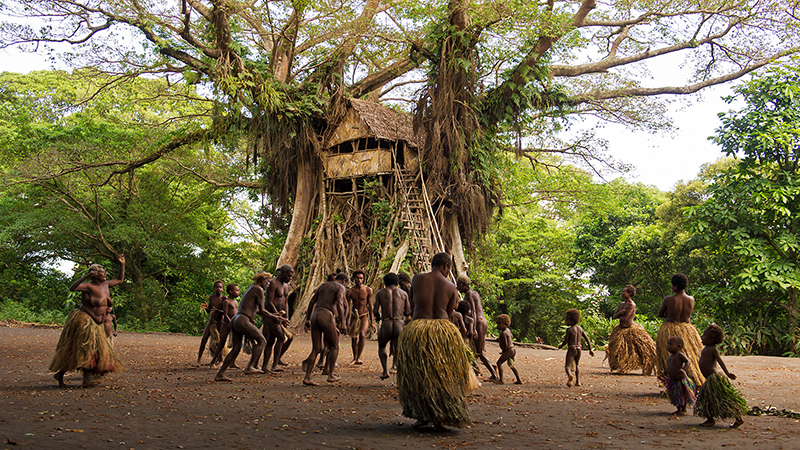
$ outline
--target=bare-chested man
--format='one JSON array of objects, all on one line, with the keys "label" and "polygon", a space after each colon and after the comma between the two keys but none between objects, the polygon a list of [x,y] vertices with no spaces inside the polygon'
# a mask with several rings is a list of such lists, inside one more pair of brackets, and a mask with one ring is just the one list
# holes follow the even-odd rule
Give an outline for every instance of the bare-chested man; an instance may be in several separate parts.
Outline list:
[{"label": "bare-chested man", "polygon": [[359,269],[353,272],[354,286],[347,291],[347,299],[351,305],[351,318],[349,332],[353,354],[353,359],[349,364],[354,364],[359,365],[363,364],[361,358],[365,344],[367,331],[373,327],[373,319],[372,315],[373,303],[373,292],[371,288],[363,284],[365,280],[365,272]]},{"label": "bare-chested man", "polygon": [[345,322],[346,312],[344,308],[347,277],[345,273],[336,274],[335,281],[322,283],[317,289],[310,300],[306,315],[305,329],[311,329],[312,339],[312,350],[308,358],[301,364],[305,374],[303,384],[313,386],[318,384],[311,379],[311,375],[316,357],[325,347],[328,351],[325,370],[328,376],[327,382],[336,382],[342,379],[334,373],[339,351],[339,335],[346,330]]},{"label": "bare-chested man", "polygon": [[226,287],[226,291],[227,295],[224,300],[222,308],[223,314],[223,319],[220,325],[220,342],[216,349],[209,366],[212,367],[217,364],[222,360],[222,353],[225,347],[230,331],[231,319],[235,316],[238,311],[238,303],[236,299],[240,294],[239,286],[235,284],[228,284]]},{"label": "bare-chested man", "polygon": [[[398,288],[398,275],[389,272],[383,279],[385,287],[376,293],[374,311],[375,320],[381,320],[381,326],[378,332],[378,352],[383,371],[380,378],[384,379],[389,378],[387,345],[390,341],[395,345],[404,325],[404,318],[412,313],[408,296],[403,290]],[[397,367],[393,362],[392,368]]]},{"label": "bare-chested man", "polygon": [[405,326],[398,341],[397,352],[397,382],[399,399],[403,407],[403,415],[417,420],[415,427],[423,426],[432,423],[436,429],[442,429],[443,424],[462,428],[471,424],[465,397],[468,392],[478,386],[469,367],[466,347],[457,328],[449,319],[459,299],[457,288],[447,278],[452,266],[452,259],[446,252],[433,256],[431,272],[413,276],[409,301],[413,301],[413,320]]},{"label": "bare-chested man", "polygon": [[[125,259],[124,255],[119,255],[120,268],[117,279],[107,280],[105,271],[102,266],[96,264],[89,267],[87,274],[77,280],[69,287],[70,291],[81,292],[81,306],[69,315],[62,330],[54,356],[49,367],[60,387],[66,387],[63,378],[67,371],[77,369],[83,372],[82,388],[100,384],[95,378],[110,372],[122,371],[122,365],[116,357],[107,339],[104,327],[107,311],[111,305],[109,288],[123,283],[124,277]],[[89,278],[91,282],[83,282]]]},{"label": "bare-chested man", "polygon": [[484,314],[483,306],[479,294],[470,287],[471,281],[467,275],[459,275],[457,282],[457,286],[459,291],[464,294],[464,300],[470,304],[473,321],[473,329],[470,333],[472,337],[476,355],[481,362],[489,371],[491,375],[489,381],[494,381],[498,379],[496,371],[485,354],[485,348],[486,336],[488,329],[488,324]]},{"label": "bare-chested man", "polygon": [[266,341],[260,330],[254,324],[255,315],[261,315],[263,320],[274,320],[286,324],[288,320],[269,312],[264,309],[264,289],[269,282],[269,274],[265,272],[259,272],[254,277],[254,284],[247,289],[240,304],[238,312],[231,320],[232,350],[225,358],[214,380],[230,382],[234,380],[225,376],[225,370],[234,363],[242,347],[242,342],[245,337],[253,339],[256,343],[252,351],[250,361],[244,370],[244,374],[259,374],[265,372],[256,368]]},{"label": "bare-chested man", "polygon": [[193,366],[199,366],[201,358],[209,338],[214,333],[218,339],[220,327],[223,317],[222,308],[225,296],[223,296],[224,284],[221,280],[217,280],[212,283],[213,294],[210,295],[205,305],[205,309],[209,314],[209,318],[203,332],[196,362]]},{"label": "bare-chested man", "polygon": [[[266,339],[266,346],[264,351],[263,370],[267,372],[278,372],[283,370],[282,366],[288,365],[282,361],[282,357],[288,349],[293,339],[293,335],[281,322],[266,320],[263,326],[263,333]],[[265,293],[265,310],[288,320],[288,297],[290,289],[290,283],[294,274],[294,268],[287,264],[280,267],[278,275],[272,279]],[[268,369],[270,354],[274,349],[274,355],[272,367]]]},{"label": "bare-chested man", "polygon": [[691,323],[690,317],[695,305],[695,299],[684,292],[688,284],[688,277],[681,273],[673,275],[671,282],[673,295],[665,297],[658,312],[658,317],[665,318],[658,332],[656,342],[656,365],[657,373],[661,373],[665,370],[670,353],[667,348],[667,341],[670,337],[677,336],[682,338],[684,345],[682,352],[687,356],[690,362],[687,373],[698,388],[703,384],[705,380],[699,367],[698,362],[703,347],[701,339],[697,330]]}]

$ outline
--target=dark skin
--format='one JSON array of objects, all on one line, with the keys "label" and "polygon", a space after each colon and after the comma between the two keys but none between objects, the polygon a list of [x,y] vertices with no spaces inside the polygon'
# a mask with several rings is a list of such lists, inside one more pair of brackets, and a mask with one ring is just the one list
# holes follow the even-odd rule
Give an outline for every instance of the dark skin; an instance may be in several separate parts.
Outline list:
[{"label": "dark skin", "polygon": [[[281,358],[291,344],[292,339],[287,339],[282,326],[282,321],[266,320],[263,326],[263,334],[267,340],[264,352],[264,360],[263,367],[265,371],[272,372],[276,372],[283,371]],[[290,283],[294,274],[294,270],[288,267],[280,271],[278,275],[270,281],[265,293],[265,309],[276,316],[287,317],[279,312],[288,312],[288,297],[290,289]],[[272,367],[267,369],[271,353],[274,357]]]},{"label": "dark skin", "polygon": [[253,320],[256,314],[260,315],[265,320],[272,320],[288,322],[288,320],[264,310],[264,289],[269,282],[268,278],[264,277],[259,279],[247,289],[242,299],[238,312],[231,320],[232,350],[226,357],[216,376],[214,381],[232,382],[233,380],[225,376],[226,369],[234,363],[240,351],[245,336],[257,342],[253,349],[249,363],[244,370],[244,374],[264,374],[262,370],[257,369],[257,365],[266,342],[259,328],[254,325]]},{"label": "dark skin", "polygon": [[[316,367],[321,370],[323,375],[328,375],[329,373],[327,366],[326,359],[328,355],[328,349],[324,348],[319,354],[319,359]],[[347,319],[350,314],[349,305],[345,296],[341,301],[339,306],[341,311],[344,311],[343,320],[345,323],[345,328],[343,333],[347,333]]]},{"label": "dark skin", "polygon": [[685,293],[685,291],[672,285],[673,295],[665,297],[658,312],[658,317],[664,318],[664,322],[690,323],[690,317],[695,305],[695,299]]},{"label": "dark skin", "polygon": [[458,311],[454,311],[451,320],[456,326],[461,334],[463,338],[467,338],[469,334],[467,327],[462,314]]},{"label": "dark skin", "polygon": [[[594,356],[589,337],[581,327],[568,319],[566,323],[569,327],[566,331],[564,339],[558,347],[560,350],[564,345],[568,345],[568,349],[565,364],[565,370],[568,376],[567,386],[573,386],[573,376],[574,374],[574,386],[582,386],[579,380],[579,364],[581,356],[581,345],[582,339],[586,340],[590,356]],[[573,374],[570,368],[571,362],[573,362],[575,368]]]},{"label": "dark skin", "polygon": [[[353,352],[353,358],[349,364],[354,365],[359,365],[363,364],[361,358],[366,341],[366,335],[368,330],[373,327],[373,318],[371,314],[373,307],[373,290],[369,287],[364,285],[364,274],[358,273],[353,276],[354,286],[347,291],[346,297],[352,306],[353,313],[361,318],[360,327],[358,331],[358,337],[351,339],[351,345]],[[366,316],[369,320],[364,320]]]},{"label": "dark skin", "polygon": [[325,370],[328,376],[327,382],[336,382],[342,379],[334,373],[339,351],[339,335],[346,330],[344,302],[346,289],[342,280],[338,280],[321,284],[314,293],[307,309],[305,328],[311,330],[312,350],[308,358],[302,362],[302,367],[305,372],[305,376],[303,380],[303,385],[314,386],[318,385],[311,377],[317,355],[326,347],[328,351]]},{"label": "dark skin", "polygon": [[488,369],[491,375],[489,381],[494,381],[498,379],[497,373],[492,366],[485,354],[485,348],[486,336],[488,329],[488,323],[485,317],[481,300],[479,295],[475,290],[471,289],[469,284],[463,281],[459,280],[457,284],[459,290],[464,296],[464,300],[470,304],[474,322],[473,327],[470,331],[478,357],[483,365]]},{"label": "dark skin", "polygon": [[[498,323],[497,326],[501,332],[499,338],[499,343],[501,351],[501,355],[496,364],[500,378],[495,383],[500,384],[504,384],[503,377],[503,364],[508,362],[509,359],[514,359],[516,355],[516,351],[513,344],[513,336],[510,329],[506,325],[505,323]],[[515,384],[522,384],[519,374],[516,367],[510,367],[516,378]]]},{"label": "dark skin", "polygon": [[381,321],[381,326],[378,332],[378,352],[383,371],[380,378],[385,379],[389,378],[387,344],[391,342],[396,346],[397,340],[404,326],[404,317],[411,314],[411,306],[407,294],[395,285],[389,285],[376,293],[376,299],[374,309],[374,315],[376,319]]},{"label": "dark skin", "polygon": [[106,317],[103,324],[105,331],[107,337],[113,336],[117,337],[117,325],[116,316],[112,312],[112,308],[110,305],[107,309]]},{"label": "dark skin", "polygon": [[621,294],[624,301],[619,305],[617,310],[613,317],[615,319],[619,319],[619,324],[621,328],[630,328],[633,324],[636,310],[636,306],[629,292],[624,289]]},{"label": "dark skin", "polygon": [[[460,298],[456,286],[446,278],[451,270],[451,264],[446,264],[442,266],[433,266],[431,272],[418,274],[413,277],[408,301],[413,305],[412,319],[442,319],[449,320]],[[417,420],[412,426],[416,428],[427,425],[426,421]],[[441,424],[434,422],[434,429],[438,431],[446,430]]]},{"label": "dark skin", "polygon": [[211,329],[213,326],[217,326],[219,331],[219,325],[222,320],[222,307],[225,297],[223,296],[224,286],[222,282],[215,282],[213,286],[214,293],[208,297],[207,303],[205,305],[205,309],[209,314],[209,318],[203,332],[199,349],[197,360],[194,364],[194,366],[199,366],[201,358],[211,333]]},{"label": "dark skin", "polygon": [[[687,377],[687,372],[690,362],[688,358],[681,352],[682,348],[676,340],[670,338],[667,343],[667,348],[670,353],[665,370],[665,375],[669,378],[675,381],[679,381]],[[687,415],[686,405],[678,407],[674,414],[677,415]]]},{"label": "dark skin", "polygon": [[[120,263],[120,267],[117,279],[111,280],[107,280],[105,270],[101,269],[94,271],[90,271],[85,275],[74,282],[69,287],[69,291],[81,292],[81,304],[80,309],[88,314],[96,324],[104,324],[108,308],[112,306],[109,288],[122,284],[124,279],[125,255],[119,255],[118,260]],[[82,387],[87,387],[99,384],[98,380],[92,380],[91,375],[89,371],[84,370]],[[66,371],[60,371],[53,375],[61,388],[66,386],[63,380]],[[83,282],[90,278],[91,282]]]},{"label": "dark skin", "polygon": [[[733,381],[737,378],[735,374],[729,372],[717,348],[717,344],[711,336],[707,329],[701,337],[702,342],[705,346],[701,353],[698,364],[704,377],[708,378],[713,374],[719,372],[720,367],[723,373]],[[744,422],[742,417],[737,417],[734,422],[730,427],[737,428],[743,424]],[[710,418],[699,425],[709,427],[716,425],[714,418]]]},{"label": "dark skin", "polygon": [[225,299],[222,307],[223,319],[220,325],[220,343],[216,350],[211,362],[210,365],[212,367],[221,361],[222,352],[231,329],[231,320],[236,314],[238,310],[238,303],[235,299],[239,297],[240,291],[239,286],[233,286],[228,293],[228,295]]}]

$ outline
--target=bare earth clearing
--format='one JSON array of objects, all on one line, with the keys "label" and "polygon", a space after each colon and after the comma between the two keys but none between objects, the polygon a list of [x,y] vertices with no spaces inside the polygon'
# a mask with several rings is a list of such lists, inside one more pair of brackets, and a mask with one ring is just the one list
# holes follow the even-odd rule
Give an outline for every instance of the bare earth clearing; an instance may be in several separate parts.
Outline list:
[{"label": "bare earth clearing", "polygon": [[[115,346],[127,370],[122,374],[106,377],[99,387],[59,389],[47,369],[61,329],[0,326],[0,448],[115,448],[119,449],[184,448],[378,448],[469,448],[492,449],[537,448],[593,449],[598,448],[745,448],[800,449],[798,420],[773,416],[747,417],[741,429],[729,430],[721,423],[711,430],[697,426],[703,420],[690,416],[670,420],[672,408],[660,394],[655,378],[638,375],[611,375],[601,364],[603,352],[591,358],[584,352],[582,387],[566,388],[563,367],[564,352],[518,348],[517,362],[524,386],[486,384],[468,399],[474,424],[471,428],[440,433],[411,429],[412,420],[402,417],[393,378],[381,381],[375,341],[367,344],[364,367],[346,366],[352,355],[348,339],[343,338],[339,366],[342,382],[328,386],[321,375],[314,375],[320,387],[302,387],[300,364],[311,348],[308,335],[299,336],[285,358],[292,366],[279,375],[245,375],[234,368],[227,373],[236,380],[230,384],[213,383],[214,370],[189,366],[195,357],[200,338],[174,334],[119,333]],[[742,391],[751,406],[773,406],[800,411],[800,359],[761,357],[725,357],[728,366],[740,378],[733,383]],[[70,372],[65,379],[71,386],[80,384],[79,372]],[[497,344],[488,343],[490,359],[499,356]]]}]

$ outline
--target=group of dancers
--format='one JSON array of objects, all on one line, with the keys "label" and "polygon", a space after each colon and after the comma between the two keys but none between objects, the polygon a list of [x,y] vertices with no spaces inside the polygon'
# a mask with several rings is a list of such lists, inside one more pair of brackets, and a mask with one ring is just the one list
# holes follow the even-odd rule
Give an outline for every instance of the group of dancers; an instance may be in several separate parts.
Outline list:
[{"label": "group of dancers", "polygon": [[[488,381],[504,383],[503,364],[512,369],[518,385],[522,383],[514,362],[516,353],[508,315],[500,314],[495,320],[499,332],[500,357],[493,366],[484,353],[488,324],[479,294],[470,287],[470,279],[462,274],[454,285],[448,278],[453,262],[449,255],[441,252],[432,258],[432,271],[411,277],[390,273],[383,277],[383,288],[373,295],[372,289],[363,284],[366,275],[361,270],[354,272],[354,286],[347,288],[349,278],[346,273],[333,274],[315,290],[306,311],[305,329],[311,332],[312,351],[302,364],[305,385],[318,385],[312,378],[313,369],[320,366],[329,383],[341,380],[336,372],[340,335],[346,333],[352,338],[353,364],[363,364],[361,357],[368,332],[378,320],[378,352],[382,367],[381,380],[389,377],[387,345],[395,355],[391,369],[396,369],[398,393],[405,417],[417,419],[415,426],[465,427],[471,424],[465,398],[467,394],[481,385],[476,376],[478,360],[490,371]],[[621,373],[639,369],[647,376],[655,370],[679,416],[686,414],[687,405],[694,404],[694,414],[706,418],[703,426],[713,426],[716,419],[735,418],[732,428],[740,426],[747,411],[746,401],[728,379],[737,378],[726,367],[716,346],[724,340],[723,330],[715,324],[708,327],[701,338],[689,320],[695,300],[684,292],[689,281],[683,273],[672,276],[673,295],[665,298],[657,315],[665,319],[654,342],[640,324],[635,324],[635,287],[628,285],[621,291],[623,300],[613,317],[620,321],[610,336],[607,354],[611,370]],[[210,315],[201,340],[196,366],[200,361],[210,338],[211,367],[220,364],[214,381],[233,381],[225,375],[243,348],[251,354],[244,374],[280,373],[286,365],[282,359],[294,337],[288,326],[288,293],[294,270],[290,265],[283,265],[274,278],[267,272],[258,272],[238,303],[239,286],[218,280],[213,283],[213,293],[203,307]],[[95,385],[103,374],[122,370],[105,327],[112,317],[109,287],[123,283],[125,256],[119,255],[120,269],[117,279],[107,281],[104,269],[96,264],[69,288],[82,293],[80,308],[70,314],[62,332],[50,368],[60,386],[65,386],[63,378],[67,370],[82,370],[84,387]],[[581,312],[573,308],[566,312],[567,331],[559,348],[568,345],[565,363],[569,386],[580,386],[579,363],[584,339],[590,355],[594,355],[588,335],[579,325]],[[262,330],[255,326],[255,315],[263,317]]]},{"label": "group of dancers", "polygon": [[734,419],[733,428],[740,426],[747,411],[747,404],[739,391],[729,382],[737,377],[728,370],[716,346],[725,340],[722,328],[714,324],[708,326],[701,337],[689,320],[694,309],[695,299],[684,292],[689,282],[685,274],[674,274],[671,280],[673,295],[665,297],[657,315],[664,319],[654,342],[642,326],[634,322],[636,306],[633,301],[636,291],[634,286],[628,285],[621,291],[623,300],[613,317],[620,320],[609,338],[607,356],[611,370],[620,373],[641,369],[644,375],[649,375],[655,370],[671,403],[676,406],[675,415],[687,415],[687,406],[694,405],[694,415],[705,418],[701,426],[714,426],[717,419]]}]

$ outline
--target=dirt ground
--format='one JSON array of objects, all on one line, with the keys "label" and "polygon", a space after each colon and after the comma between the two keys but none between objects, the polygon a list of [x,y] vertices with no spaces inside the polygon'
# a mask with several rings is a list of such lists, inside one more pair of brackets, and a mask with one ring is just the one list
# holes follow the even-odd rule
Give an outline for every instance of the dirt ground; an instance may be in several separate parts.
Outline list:
[{"label": "dirt ground", "polygon": [[[100,387],[60,389],[46,369],[61,330],[57,329],[0,326],[0,448],[115,448],[120,449],[273,448],[326,448],[381,449],[410,448],[546,449],[745,448],[799,449],[798,420],[772,416],[746,417],[744,426],[733,431],[722,424],[708,430],[697,425],[703,420],[690,416],[670,420],[672,408],[660,395],[655,378],[638,375],[612,375],[602,366],[603,352],[591,359],[586,352],[582,361],[583,387],[566,388],[563,367],[564,352],[518,348],[517,363],[524,385],[486,384],[468,398],[473,427],[440,432],[412,430],[412,420],[401,416],[393,377],[384,381],[378,378],[380,366],[374,341],[367,344],[364,367],[347,366],[352,355],[348,339],[343,338],[339,372],[344,380],[334,385],[325,384],[323,375],[315,374],[320,387],[303,387],[299,363],[311,351],[308,335],[300,335],[286,356],[291,366],[279,375],[245,375],[236,369],[228,372],[236,381],[228,384],[213,382],[214,371],[189,365],[195,359],[200,338],[176,334],[119,333],[115,346],[127,369],[123,374],[106,377]],[[734,382],[751,405],[800,411],[800,359],[761,357],[725,357],[728,367],[740,377]],[[80,385],[80,373],[70,372],[65,379],[69,385]],[[496,358],[498,345],[489,342],[487,352]]]}]

